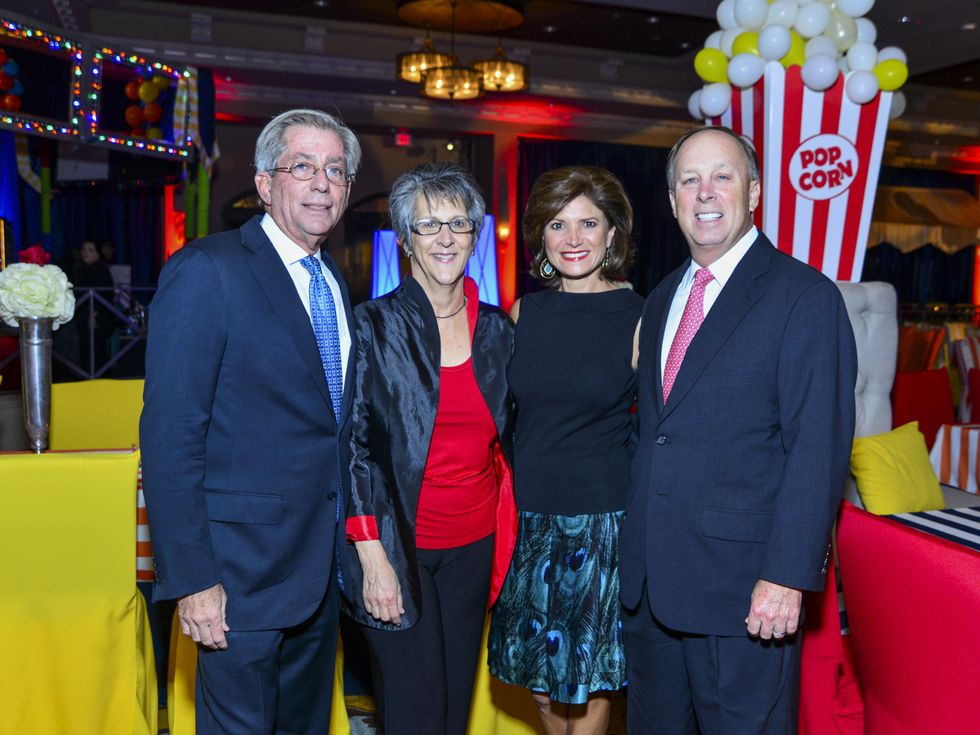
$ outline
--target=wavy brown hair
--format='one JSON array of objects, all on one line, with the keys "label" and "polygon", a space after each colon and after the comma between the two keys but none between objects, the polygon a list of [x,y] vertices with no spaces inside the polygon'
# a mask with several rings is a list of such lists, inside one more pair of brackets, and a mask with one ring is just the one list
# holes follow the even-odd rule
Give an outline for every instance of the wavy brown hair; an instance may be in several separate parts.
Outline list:
[{"label": "wavy brown hair", "polygon": [[557,287],[561,280],[557,277],[546,279],[541,276],[540,268],[546,257],[544,242],[544,228],[569,203],[580,196],[585,196],[599,209],[615,232],[607,252],[608,260],[601,268],[601,276],[608,281],[624,281],[633,262],[635,251],[632,243],[633,209],[620,180],[608,170],[594,166],[568,166],[545,172],[535,181],[528,200],[522,222],[523,236],[531,258],[530,274],[546,286]]}]

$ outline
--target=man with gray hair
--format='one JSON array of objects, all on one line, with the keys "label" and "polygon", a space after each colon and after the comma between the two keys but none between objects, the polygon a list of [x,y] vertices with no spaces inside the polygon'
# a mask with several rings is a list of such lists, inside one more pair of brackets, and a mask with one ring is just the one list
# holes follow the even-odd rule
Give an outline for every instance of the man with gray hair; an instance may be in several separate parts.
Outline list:
[{"label": "man with gray hair", "polygon": [[322,246],[344,213],[362,151],[353,133],[332,115],[316,110],[293,110],[278,115],[260,132],[255,153],[255,183],[266,212],[236,230],[207,237],[182,249],[164,266],[150,312],[143,414],[140,427],[145,489],[156,563],[155,599],[177,599],[181,629],[198,644],[196,711],[197,733],[326,733],[329,725],[338,611],[338,586],[343,584],[340,522],[347,492],[351,361],[351,309],[345,282]]}]

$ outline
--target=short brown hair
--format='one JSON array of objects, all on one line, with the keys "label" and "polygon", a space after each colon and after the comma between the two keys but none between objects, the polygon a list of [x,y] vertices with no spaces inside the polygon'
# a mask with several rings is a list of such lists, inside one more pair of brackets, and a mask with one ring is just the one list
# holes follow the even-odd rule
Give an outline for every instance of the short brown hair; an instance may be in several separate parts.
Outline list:
[{"label": "short brown hair", "polygon": [[601,268],[601,276],[609,281],[624,280],[633,262],[635,250],[632,243],[633,209],[620,180],[608,170],[594,166],[568,166],[545,172],[535,181],[528,200],[522,222],[523,235],[531,257],[530,274],[545,285],[556,286],[561,282],[558,278],[544,279],[540,273],[540,266],[546,258],[544,243],[544,227],[569,203],[580,196],[585,196],[601,211],[615,232],[608,250],[608,260]]}]

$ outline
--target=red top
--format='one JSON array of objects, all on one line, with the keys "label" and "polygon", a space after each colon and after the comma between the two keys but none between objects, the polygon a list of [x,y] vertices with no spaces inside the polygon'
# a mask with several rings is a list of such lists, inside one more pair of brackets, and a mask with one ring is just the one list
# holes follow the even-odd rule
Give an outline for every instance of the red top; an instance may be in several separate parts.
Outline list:
[{"label": "red top", "polygon": [[461,365],[440,368],[440,398],[421,487],[416,519],[416,540],[418,548],[439,549],[461,546],[486,537],[494,532],[497,491],[497,482],[493,462],[493,445],[497,438],[496,427],[475,379],[471,357]]}]

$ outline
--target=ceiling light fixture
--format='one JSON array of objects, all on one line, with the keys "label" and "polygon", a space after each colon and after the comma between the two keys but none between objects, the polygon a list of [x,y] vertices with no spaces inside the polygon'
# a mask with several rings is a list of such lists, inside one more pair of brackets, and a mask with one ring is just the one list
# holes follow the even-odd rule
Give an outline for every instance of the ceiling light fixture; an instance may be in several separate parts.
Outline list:
[{"label": "ceiling light fixture", "polygon": [[482,75],[472,68],[459,65],[455,52],[455,17],[457,0],[451,0],[451,64],[431,67],[421,73],[422,95],[429,98],[456,101],[475,99],[483,94]]},{"label": "ceiling light fixture", "polygon": [[502,92],[514,92],[527,90],[529,82],[529,70],[527,64],[511,60],[506,55],[502,46],[498,44],[492,58],[472,62],[471,66],[482,75],[484,88],[489,91]]},{"label": "ceiling light fixture", "polygon": [[420,83],[423,73],[433,67],[451,66],[454,61],[453,56],[436,51],[431,40],[427,35],[421,47],[415,51],[399,54],[396,61],[399,79],[413,83]]},{"label": "ceiling light fixture", "polygon": [[[426,41],[418,52],[399,54],[397,61],[398,77],[402,80],[420,83],[422,95],[429,98],[457,101],[478,98],[486,91],[499,92],[520,91],[528,89],[529,69],[527,64],[508,58],[499,40],[493,57],[481,59],[468,66],[461,64],[455,52],[455,32],[500,33],[521,24],[524,18],[520,0],[398,0],[398,14],[402,20],[413,25],[424,26],[427,30]],[[427,35],[430,28],[450,31],[450,54],[435,51]]]}]

